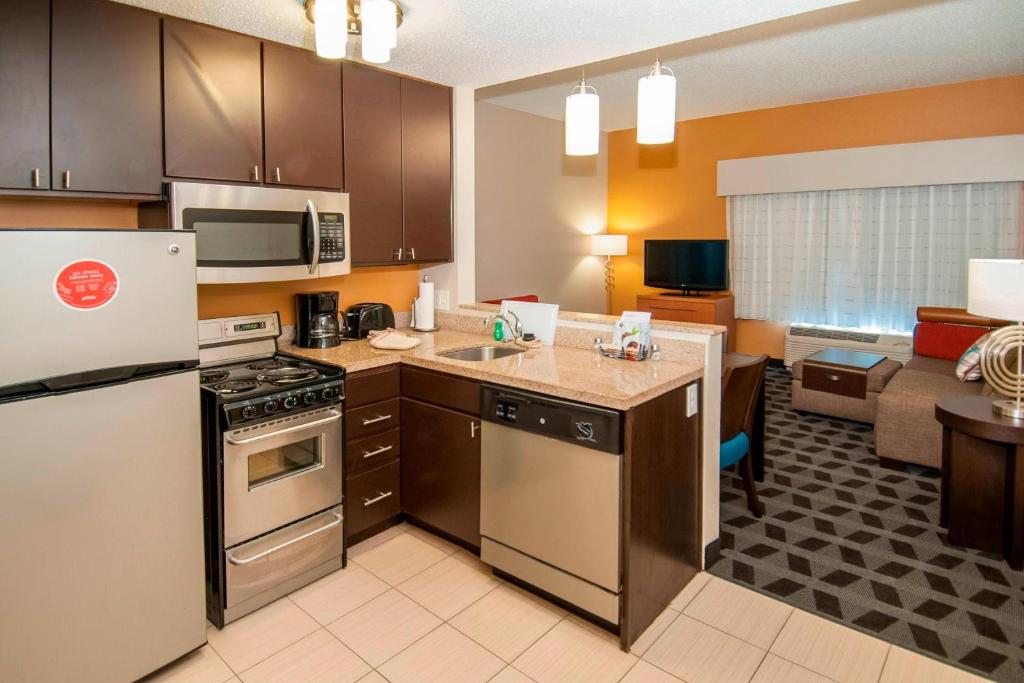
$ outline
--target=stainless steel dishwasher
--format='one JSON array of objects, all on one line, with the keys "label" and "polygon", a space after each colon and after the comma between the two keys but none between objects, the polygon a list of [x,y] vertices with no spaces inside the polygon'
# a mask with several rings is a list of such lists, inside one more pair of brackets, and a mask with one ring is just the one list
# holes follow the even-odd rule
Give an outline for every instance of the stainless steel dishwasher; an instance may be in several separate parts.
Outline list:
[{"label": "stainless steel dishwasher", "polygon": [[481,559],[494,568],[580,608],[615,626],[619,621],[620,572],[621,414],[615,411],[485,384],[481,396],[482,440],[481,499]]}]

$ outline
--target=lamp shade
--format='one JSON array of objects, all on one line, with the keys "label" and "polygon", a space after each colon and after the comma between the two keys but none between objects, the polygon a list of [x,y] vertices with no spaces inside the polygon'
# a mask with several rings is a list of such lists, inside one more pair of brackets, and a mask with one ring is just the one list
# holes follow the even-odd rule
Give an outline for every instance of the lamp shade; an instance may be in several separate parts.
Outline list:
[{"label": "lamp shade", "polygon": [[600,137],[599,122],[599,97],[596,92],[586,92],[586,84],[582,84],[572,93],[566,97],[565,110],[565,154],[572,156],[586,156],[598,154]]},{"label": "lamp shade", "polygon": [[642,144],[664,144],[674,141],[676,110],[676,79],[670,72],[666,73],[658,62],[648,76],[641,78],[638,83],[637,114],[637,143]]},{"label": "lamp shade", "polygon": [[364,61],[374,63],[387,63],[390,59],[391,49],[396,46],[397,26],[397,6],[390,0],[361,0],[360,7],[360,15],[362,34],[362,43],[361,56]]},{"label": "lamp shade", "polygon": [[619,234],[602,234],[591,236],[591,254],[599,256],[621,256],[627,254],[628,240],[628,236]]},{"label": "lamp shade", "polygon": [[1024,260],[1006,259],[971,259],[969,263],[968,282],[968,313],[980,316],[1017,322],[1024,321]]},{"label": "lamp shade", "polygon": [[316,53],[319,57],[329,59],[340,59],[346,57],[347,27],[347,5],[346,0],[318,0],[315,6],[315,21],[314,25]]}]

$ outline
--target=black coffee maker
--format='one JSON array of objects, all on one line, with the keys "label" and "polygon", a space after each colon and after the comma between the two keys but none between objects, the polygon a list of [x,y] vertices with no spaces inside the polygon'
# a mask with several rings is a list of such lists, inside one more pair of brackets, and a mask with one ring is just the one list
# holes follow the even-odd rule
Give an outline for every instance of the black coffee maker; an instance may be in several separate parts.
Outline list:
[{"label": "black coffee maker", "polygon": [[338,292],[295,293],[296,319],[296,328],[295,345],[306,348],[327,348],[337,346],[341,343],[341,332],[338,315]]}]

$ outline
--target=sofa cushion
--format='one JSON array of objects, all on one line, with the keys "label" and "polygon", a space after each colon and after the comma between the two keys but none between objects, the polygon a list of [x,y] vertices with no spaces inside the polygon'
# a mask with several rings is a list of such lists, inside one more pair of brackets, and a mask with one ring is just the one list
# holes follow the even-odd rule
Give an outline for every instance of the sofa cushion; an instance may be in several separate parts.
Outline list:
[{"label": "sofa cushion", "polygon": [[[889,381],[903,366],[897,361],[887,358],[870,369],[867,376],[867,391],[876,393],[881,392]],[[791,369],[792,374],[795,379],[802,382],[804,360],[795,361]]]},{"label": "sofa cushion", "polygon": [[928,357],[926,356],[915,356],[905,365],[906,369],[918,370],[920,371],[955,377],[956,361]]},{"label": "sofa cushion", "polygon": [[957,361],[968,348],[982,336],[989,332],[989,328],[966,325],[958,325],[930,322],[919,322],[915,328],[914,335],[914,355]]},{"label": "sofa cushion", "polygon": [[[983,385],[979,383],[964,383],[959,381],[952,372],[945,374],[911,368],[908,366],[894,376],[885,389],[885,393],[895,393],[909,394],[930,400],[933,406],[939,399],[949,396],[976,396],[981,395]],[[930,415],[933,420],[935,415]]]}]

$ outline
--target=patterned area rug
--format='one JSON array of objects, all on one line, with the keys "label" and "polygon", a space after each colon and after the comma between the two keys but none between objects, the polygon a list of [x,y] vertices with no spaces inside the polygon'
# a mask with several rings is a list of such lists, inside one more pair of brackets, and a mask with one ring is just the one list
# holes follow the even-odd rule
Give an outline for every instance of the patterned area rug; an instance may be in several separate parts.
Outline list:
[{"label": "patterned area rug", "polygon": [[748,513],[741,479],[729,472],[722,473],[722,557],[709,572],[778,598],[794,606],[859,629],[901,647],[914,650],[998,681],[1024,682],[1024,572],[1012,571],[1002,558],[949,545],[939,521],[939,472],[916,467],[904,474],[880,467],[874,454],[873,430],[867,425],[792,411],[790,401],[790,373],[770,368],[767,387],[766,481],[758,486],[768,514],[758,521]]}]

